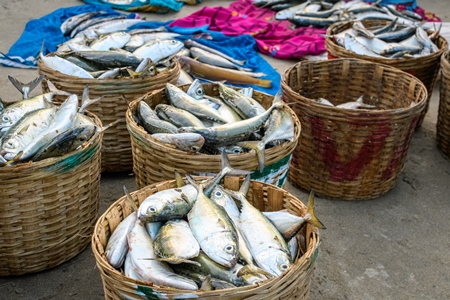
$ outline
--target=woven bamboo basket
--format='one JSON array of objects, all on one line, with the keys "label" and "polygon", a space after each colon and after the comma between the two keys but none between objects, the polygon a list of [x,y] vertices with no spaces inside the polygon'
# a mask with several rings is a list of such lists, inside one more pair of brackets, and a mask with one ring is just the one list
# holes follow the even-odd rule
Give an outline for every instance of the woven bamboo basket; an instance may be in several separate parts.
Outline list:
[{"label": "woven bamboo basket", "polygon": [[440,96],[438,113],[438,117],[436,127],[436,140],[438,148],[447,156],[450,157],[450,54],[448,50],[441,58],[441,73],[440,92]]},{"label": "woven bamboo basket", "polygon": [[[440,67],[440,58],[448,47],[447,40],[443,37],[439,35],[437,44],[440,50],[432,54],[420,57],[407,59],[401,58],[396,59],[380,58],[373,57],[357,54],[342,47],[336,44],[331,35],[344,31],[353,25],[353,22],[341,22],[331,25],[327,30],[327,35],[325,39],[325,44],[329,59],[336,58],[352,58],[361,59],[394,67],[411,74],[420,79],[427,89],[428,95],[426,102],[426,107],[423,111],[417,124],[418,128],[422,123],[428,110],[429,104],[439,71]],[[370,27],[389,24],[389,21],[381,20],[366,20],[362,22],[365,27]]]},{"label": "woven bamboo basket", "polygon": [[[52,268],[72,258],[81,252],[89,243],[93,228],[98,217],[100,194],[100,182],[101,138],[103,133],[97,133],[89,142],[80,149],[60,157],[49,158],[41,161],[18,164],[14,166],[5,166],[0,168],[0,276],[20,275],[37,272]],[[99,127],[102,122],[93,114],[87,113]]]},{"label": "woven bamboo basket", "polygon": [[[192,295],[189,299],[247,299],[259,300],[264,299],[272,300],[281,299],[308,299],[310,288],[311,279],[313,275],[315,262],[319,249],[319,233],[317,228],[307,224],[306,229],[296,237],[302,240],[306,240],[303,253],[299,252],[291,268],[280,276],[254,285],[214,291],[186,291],[157,286],[150,282],[137,281],[127,277],[120,271],[110,266],[106,259],[105,250],[109,237],[121,221],[133,211],[126,197],[122,197],[111,206],[97,221],[92,239],[92,247],[103,283],[105,299],[182,299],[175,297],[188,293]],[[274,211],[286,209],[291,213],[301,216],[305,216],[307,208],[301,201],[282,189],[270,184],[252,180],[247,199],[261,211]],[[130,194],[138,207],[146,197],[159,191],[176,187],[175,181],[172,180],[149,185]],[[225,187],[231,189],[238,190],[243,178],[236,177],[225,177]],[[145,292],[147,298],[140,296]]]},{"label": "woven bamboo basket", "polygon": [[[294,151],[288,179],[294,185],[308,191],[314,189],[317,195],[331,199],[358,200],[375,198],[390,190],[395,184],[397,178],[403,167],[414,129],[426,104],[427,92],[425,86],[417,78],[398,69],[357,59],[336,59],[319,62],[301,62],[294,65],[284,73],[281,84],[285,102],[297,103],[293,107],[300,119],[302,125],[301,142]],[[364,95],[364,103],[374,105],[377,109],[345,109],[318,104],[314,99],[321,97],[326,98],[335,105],[353,101]]]},{"label": "woven bamboo basket", "polygon": [[[169,104],[164,88],[157,91],[153,91],[133,101],[126,115],[127,127],[130,133],[133,153],[133,170],[138,187],[141,188],[147,185],[172,179],[175,169],[182,174],[197,174],[218,173],[222,168],[222,162],[221,155],[193,154],[177,149],[171,145],[163,143],[151,137],[144,128],[137,124],[133,118],[139,101],[144,101],[154,108],[161,103]],[[300,123],[294,112],[288,107],[294,120],[295,140],[265,150],[265,167],[263,172],[259,172],[258,161],[255,153],[251,152],[240,154],[229,155],[230,163],[234,168],[252,171],[252,179],[258,180],[282,187],[286,181],[291,155],[297,144],[301,129]],[[267,109],[273,101],[273,96],[254,90],[253,98],[259,102]],[[212,96],[219,97],[218,84],[203,84],[206,94]],[[189,86],[181,86],[186,92]]]},{"label": "woven bamboo basket", "polygon": [[[102,172],[111,172],[130,171],[132,168],[132,154],[129,134],[126,129],[125,114],[128,107],[126,100],[132,100],[143,95],[148,92],[154,90],[164,87],[167,82],[176,83],[179,76],[180,67],[178,62],[170,69],[166,72],[160,73],[153,77],[149,76],[141,78],[97,79],[85,79],[67,75],[49,68],[39,61],[38,66],[38,70],[39,74],[44,74],[58,89],[76,94],[81,97],[85,86],[88,85],[91,99],[103,96],[101,100],[89,106],[89,110],[97,115],[105,126],[115,121],[120,120],[117,124],[109,128],[105,132],[103,136],[102,147],[102,157],[101,168]],[[50,91],[45,80],[41,82],[44,93]],[[56,102],[62,102],[65,98],[62,96],[55,96]]]}]

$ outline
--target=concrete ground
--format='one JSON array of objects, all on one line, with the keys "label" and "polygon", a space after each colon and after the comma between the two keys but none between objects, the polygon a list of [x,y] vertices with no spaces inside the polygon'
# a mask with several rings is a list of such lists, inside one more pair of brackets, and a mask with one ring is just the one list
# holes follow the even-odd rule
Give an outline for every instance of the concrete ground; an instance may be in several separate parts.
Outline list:
[{"label": "concrete ground", "polygon": [[[414,134],[403,172],[399,176],[396,186],[384,196],[368,201],[341,201],[316,198],[316,214],[327,227],[320,235],[322,241],[311,288],[310,299],[349,299],[353,300],[404,299],[450,299],[450,225],[448,216],[450,212],[450,161],[436,148],[435,137],[439,91],[438,84],[433,93],[429,111],[421,128]],[[90,299],[95,300],[104,298],[102,284],[90,245],[84,251],[71,260],[55,268],[35,274],[16,277],[0,277],[0,299],[32,300],[69,299]],[[58,8],[82,4],[82,1],[68,0],[10,0],[2,2],[0,13],[0,51],[6,53],[22,32],[27,21],[47,14]],[[112,203],[123,195],[122,186],[126,185],[131,191],[136,188],[133,175],[128,173],[102,174],[100,214],[104,212]],[[18,99],[19,94],[6,78],[8,74],[26,83],[37,76],[37,71],[0,67],[0,97],[7,100]],[[180,13],[161,15],[141,14],[149,20],[171,20],[187,15],[206,5],[213,6],[220,5],[228,7],[230,1],[204,1],[199,6],[185,6]],[[419,6],[436,13],[445,22],[450,21],[450,9],[446,0],[419,1]],[[281,74],[296,61],[284,61],[266,58]],[[307,194],[288,184],[286,189],[306,203]]]}]

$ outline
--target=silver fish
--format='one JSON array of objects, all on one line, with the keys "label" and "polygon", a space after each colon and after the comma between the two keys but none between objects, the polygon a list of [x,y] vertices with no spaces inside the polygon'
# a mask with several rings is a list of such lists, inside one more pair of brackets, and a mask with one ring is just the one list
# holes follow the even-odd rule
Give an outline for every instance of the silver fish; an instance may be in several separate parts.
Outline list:
[{"label": "silver fish", "polygon": [[205,127],[201,120],[200,120],[195,116],[188,111],[164,104],[158,104],[155,109],[156,113],[160,119],[167,121],[172,123],[178,127],[185,127],[189,126],[200,127]]},{"label": "silver fish", "polygon": [[218,112],[211,108],[204,105],[200,104],[193,98],[179,88],[174,85],[170,83],[166,83],[166,90],[169,100],[173,106],[186,110],[200,118],[223,123],[228,123]]},{"label": "silver fish", "polygon": [[278,20],[286,20],[294,16],[295,12],[303,10],[306,6],[310,4],[310,1],[306,1],[306,2],[299,4],[293,6],[286,9],[279,11],[275,14],[275,19]]},{"label": "silver fish", "polygon": [[150,107],[145,101],[139,101],[137,111],[137,116],[138,122],[147,132],[151,134],[158,133],[177,133],[177,127],[171,123],[163,120],[160,120],[154,111]]},{"label": "silver fish", "polygon": [[128,33],[121,31],[105,35],[93,41],[90,45],[90,47],[94,50],[106,51],[113,47],[120,48],[124,47],[125,44],[131,39],[131,35]]},{"label": "silver fish", "polygon": [[164,40],[173,39],[178,36],[180,36],[180,34],[169,32],[143,32],[145,33],[132,34],[130,40],[125,44],[124,48],[130,51],[133,51],[142,46],[146,43],[150,41],[158,39],[160,40]]},{"label": "silver fish", "polygon": [[200,247],[191,230],[188,222],[181,219],[174,219],[166,222],[160,229],[154,241],[154,252],[165,261],[175,264],[179,264],[199,255]]},{"label": "silver fish", "polygon": [[139,23],[146,22],[141,19],[113,19],[108,21],[103,22],[90,26],[84,30],[77,33],[76,37],[80,35],[85,35],[89,39],[94,40],[92,39],[98,38],[99,34],[102,35],[119,31],[124,31],[130,27]]},{"label": "silver fish", "polygon": [[44,56],[41,50],[40,54],[40,58],[44,64],[48,67],[52,69],[60,72],[67,75],[74,76],[81,78],[94,78],[90,73],[71,62],[63,58],[56,56]]},{"label": "silver fish", "polygon": [[345,48],[346,49],[360,55],[365,55],[374,57],[378,57],[382,58],[384,56],[377,54],[362,44],[357,41],[356,41],[355,37],[349,34],[345,34],[344,40]]},{"label": "silver fish", "polygon": [[237,263],[238,251],[238,236],[233,223],[225,211],[203,193],[203,186],[200,185],[197,197],[192,208],[189,212],[187,216],[191,229],[201,248],[209,257],[217,263],[226,267],[231,268]]},{"label": "silver fish", "polygon": [[218,83],[219,89],[220,94],[223,100],[231,107],[244,119],[250,118],[261,114],[266,111],[262,105],[258,102],[252,98],[248,97],[229,87],[221,83]]},{"label": "silver fish", "polygon": [[143,281],[151,282],[157,285],[190,290],[197,290],[198,288],[194,281],[179,275],[175,274],[171,268],[166,263],[156,260],[157,257],[153,250],[153,242],[145,230],[144,226],[139,219],[127,237],[129,247],[130,259],[135,271]]},{"label": "silver fish", "polygon": [[68,34],[80,24],[85,21],[99,14],[101,12],[95,11],[97,12],[88,12],[75,15],[70,17],[63,22],[60,27],[63,34],[66,35]]},{"label": "silver fish", "polygon": [[363,103],[363,95],[356,100],[357,101],[343,103],[335,106],[339,108],[352,109],[365,108],[369,109],[376,108],[376,106]]},{"label": "silver fish", "polygon": [[112,17],[104,16],[106,15],[101,13],[97,15],[97,17],[86,20],[77,25],[70,33],[70,38],[78,37],[76,38],[81,37],[84,39],[86,38],[84,34],[77,34],[80,32],[88,28],[89,27],[100,23],[113,21],[114,20],[119,20],[127,18],[124,15]]},{"label": "silver fish", "polygon": [[143,58],[139,57],[128,52],[108,51],[97,51],[77,51],[73,53],[78,56],[79,56],[91,61],[104,65],[108,67],[125,67],[129,66],[136,67],[142,62]]},{"label": "silver fish", "polygon": [[237,60],[225,54],[220,51],[202,44],[198,42],[189,39],[184,41],[184,45],[188,48],[195,47],[199,48],[214,54],[221,56],[226,59],[236,64],[241,66],[245,64],[245,60]]},{"label": "silver fish", "polygon": [[195,47],[191,47],[190,50],[191,56],[201,62],[203,62],[212,65],[226,68],[235,69],[243,71],[250,72],[253,70],[249,68],[244,68],[238,65],[236,65],[230,61],[226,59],[221,56],[211,53],[200,48]]},{"label": "silver fish", "polygon": [[173,39],[170,40],[154,40],[147,43],[133,51],[133,55],[138,56],[144,58],[149,58],[155,63],[167,57],[171,56],[183,48],[183,43]]},{"label": "silver fish", "polygon": [[191,153],[195,153],[201,150],[205,140],[200,134],[190,133],[175,133],[173,134],[157,133],[152,135],[152,137],[164,143],[167,143],[173,145],[180,150],[185,151]]},{"label": "silver fish", "polygon": [[133,212],[123,220],[122,220],[112,233],[109,239],[105,249],[105,254],[106,258],[110,265],[116,268],[120,268],[122,265],[128,252],[128,247],[127,236],[131,231],[135,225],[137,220],[137,216],[136,212]]},{"label": "silver fish", "polygon": [[178,79],[177,80],[177,85],[180,85],[191,84],[194,80],[187,72],[182,69],[180,69],[180,74]]}]

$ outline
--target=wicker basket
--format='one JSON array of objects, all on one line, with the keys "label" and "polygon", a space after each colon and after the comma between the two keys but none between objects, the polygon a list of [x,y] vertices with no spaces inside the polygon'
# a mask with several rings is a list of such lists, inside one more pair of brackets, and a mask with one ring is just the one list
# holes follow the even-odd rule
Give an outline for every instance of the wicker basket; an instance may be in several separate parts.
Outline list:
[{"label": "wicker basket", "polygon": [[[184,291],[154,285],[148,282],[137,281],[125,276],[119,271],[110,266],[105,257],[105,247],[110,236],[120,222],[133,211],[129,203],[123,196],[117,201],[101,216],[97,222],[92,239],[92,247],[104,286],[105,299],[123,299],[121,295],[134,299],[158,299],[158,293],[166,299],[182,299],[174,297],[187,293],[194,295],[191,299],[197,298],[202,299],[253,299],[257,300],[266,299],[308,299],[311,279],[313,274],[315,261],[318,254],[319,238],[318,229],[308,224],[305,231],[299,235],[306,240],[305,253],[298,258],[287,272],[276,278],[270,279],[259,284],[223,290],[207,291]],[[302,202],[284,190],[273,185],[256,181],[252,181],[247,199],[261,211],[276,211],[286,208],[291,213],[302,216],[306,215],[306,207]],[[150,185],[130,194],[138,206],[148,196],[162,190],[175,187],[175,180]],[[239,188],[242,178],[234,177],[227,177],[225,181],[225,187],[235,190]],[[138,297],[137,292],[147,292],[147,298]]]},{"label": "wicker basket", "polygon": [[[336,44],[332,37],[332,36],[349,28],[353,25],[353,22],[342,22],[331,25],[327,30],[327,35],[325,39],[325,44],[329,59],[336,58],[353,58],[366,60],[376,63],[385,64],[394,67],[411,74],[420,79],[427,89],[428,95],[426,102],[426,107],[423,111],[417,124],[418,128],[422,123],[428,110],[429,104],[439,71],[440,67],[440,58],[448,47],[447,42],[444,37],[440,36],[439,35],[437,44],[440,50],[432,54],[420,57],[407,59],[398,58],[398,59],[379,58],[362,55],[357,54],[342,47]],[[361,22],[367,27],[386,25],[391,21],[379,20],[366,20]]]},{"label": "wicker basket", "polygon": [[[98,217],[100,194],[100,179],[101,141],[102,133],[97,133],[91,140],[89,144],[78,150],[61,157],[51,158],[36,162],[19,164],[0,168],[0,276],[19,275],[36,272],[52,268],[72,258],[81,252],[89,243],[93,228]],[[101,126],[100,121],[94,114],[87,114],[94,119],[96,125]]]},{"label": "wicker basket", "polygon": [[[102,172],[109,172],[130,171],[132,168],[132,154],[129,134],[126,129],[125,114],[128,107],[126,99],[130,101],[139,97],[150,91],[162,88],[168,82],[175,83],[179,77],[180,67],[177,61],[173,68],[166,72],[160,73],[153,77],[110,79],[85,79],[63,74],[59,72],[49,68],[39,61],[38,66],[38,70],[39,74],[44,74],[58,89],[76,94],[81,97],[86,84],[88,85],[91,98],[95,98],[104,96],[100,101],[89,106],[89,110],[97,115],[105,126],[115,121],[120,120],[117,124],[107,129],[103,135],[102,148],[102,157],[101,168]],[[46,81],[42,81],[42,88],[45,92],[49,91]],[[62,102],[65,98],[60,96],[55,96],[56,102]]]},{"label": "wicker basket", "polygon": [[[314,189],[317,195],[332,199],[357,200],[375,198],[388,191],[394,186],[398,175],[402,170],[414,129],[426,104],[427,92],[423,84],[417,78],[398,69],[357,59],[337,59],[318,62],[301,62],[294,65],[284,73],[281,84],[285,102],[295,102],[294,109],[300,119],[302,125],[301,140],[293,154],[288,180],[296,186],[308,191]],[[353,101],[363,95],[365,103],[375,105],[376,109],[364,109],[356,110],[333,107],[319,104],[314,99],[321,97],[328,99],[335,105]]]},{"label": "wicker basket", "polygon": [[436,127],[436,139],[438,148],[447,156],[450,157],[450,58],[450,54],[448,50],[441,58],[441,71],[440,96],[438,113],[438,117]]},{"label": "wicker basket", "polygon": [[[172,179],[175,169],[182,174],[193,174],[218,173],[221,169],[221,155],[193,154],[177,149],[173,146],[156,140],[139,125],[133,119],[139,101],[144,101],[154,108],[161,103],[169,103],[164,89],[148,93],[131,103],[126,115],[127,127],[130,133],[133,153],[133,169],[138,187],[141,188],[147,185]],[[240,154],[229,155],[230,163],[234,168],[252,171],[252,179],[258,180],[282,187],[286,181],[291,155],[297,144],[301,128],[300,123],[294,112],[288,107],[294,120],[295,128],[295,140],[265,150],[265,157],[266,163],[263,173],[259,172],[258,161],[255,153],[251,152]],[[270,107],[274,97],[254,90],[253,98],[259,102],[266,108]],[[217,97],[219,93],[217,84],[203,84],[206,94]],[[188,86],[180,87],[187,92]]]}]

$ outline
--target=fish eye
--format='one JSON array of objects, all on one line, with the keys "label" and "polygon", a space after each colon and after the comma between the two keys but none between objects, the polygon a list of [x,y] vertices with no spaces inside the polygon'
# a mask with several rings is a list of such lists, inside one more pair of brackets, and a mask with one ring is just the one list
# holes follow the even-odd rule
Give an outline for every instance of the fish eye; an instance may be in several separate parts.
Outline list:
[{"label": "fish eye", "polygon": [[154,207],[149,207],[148,210],[149,213],[155,213],[156,212],[156,208]]},{"label": "fish eye", "polygon": [[216,191],[215,194],[216,197],[222,197],[223,195],[224,194],[220,191]]},{"label": "fish eye", "polygon": [[287,264],[282,264],[281,266],[280,264],[280,269],[283,270],[287,270],[289,267],[289,265]]},{"label": "fish eye", "polygon": [[10,121],[10,117],[9,116],[5,116],[1,119],[5,122],[9,122]]},{"label": "fish eye", "polygon": [[87,136],[85,135],[81,135],[79,138],[80,141],[86,141],[87,140]]},{"label": "fish eye", "polygon": [[198,89],[197,92],[198,95],[203,95],[204,94],[202,90],[200,89]]},{"label": "fish eye", "polygon": [[198,147],[194,146],[192,146],[190,147],[192,151],[198,151]]},{"label": "fish eye", "polygon": [[176,40],[172,40],[171,42],[172,44],[176,44],[178,42]]},{"label": "fish eye", "polygon": [[241,153],[240,149],[235,149],[234,148],[233,153],[237,154]]},{"label": "fish eye", "polygon": [[225,247],[225,251],[228,253],[233,253],[234,251],[234,247],[233,245],[229,245]]}]

